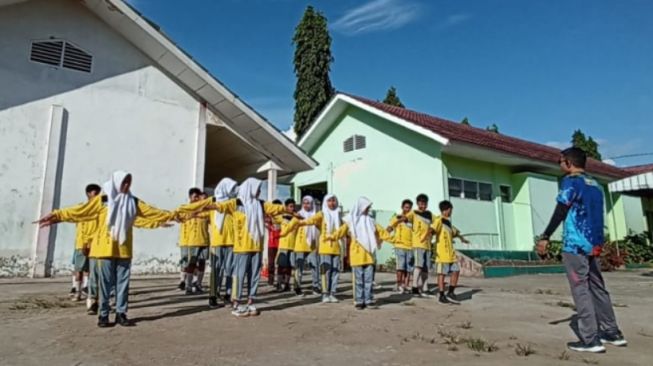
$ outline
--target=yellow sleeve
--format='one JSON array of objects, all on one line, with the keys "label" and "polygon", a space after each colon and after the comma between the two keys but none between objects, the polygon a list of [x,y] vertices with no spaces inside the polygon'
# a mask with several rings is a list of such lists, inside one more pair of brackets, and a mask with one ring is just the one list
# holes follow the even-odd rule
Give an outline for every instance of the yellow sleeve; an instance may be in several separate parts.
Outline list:
[{"label": "yellow sleeve", "polygon": [[204,211],[200,213],[195,215],[196,218],[209,219],[210,219],[211,213],[210,211]]},{"label": "yellow sleeve", "polygon": [[380,239],[383,241],[392,243],[394,239],[394,236],[386,231],[381,225],[377,224],[376,225],[376,229]]},{"label": "yellow sleeve", "polygon": [[164,225],[168,220],[164,221],[160,221],[148,218],[147,217],[137,216],[134,221],[133,226],[139,228],[147,229],[151,229],[158,228]]},{"label": "yellow sleeve", "polygon": [[166,210],[162,210],[148,204],[141,200],[138,200],[137,217],[138,217],[154,222],[159,222],[163,224],[174,219],[176,213]]},{"label": "yellow sleeve", "polygon": [[283,225],[281,230],[280,233],[280,237],[284,237],[295,230],[299,227],[299,221],[297,218],[293,218],[287,225]]},{"label": "yellow sleeve", "polygon": [[52,212],[56,219],[59,221],[76,223],[81,222],[95,220],[103,208],[102,201],[102,196],[98,195],[89,201],[73,206],[56,210]]},{"label": "yellow sleeve", "polygon": [[392,228],[396,227],[398,220],[397,215],[394,215],[391,219],[389,223],[389,226],[394,227]]},{"label": "yellow sleeve", "polygon": [[437,217],[433,223],[432,222],[431,228],[437,236],[441,232],[442,226],[442,219],[438,217],[438,219]]},{"label": "yellow sleeve", "polygon": [[286,209],[284,205],[280,204],[275,204],[268,202],[264,202],[264,207],[263,207],[265,214],[271,216],[275,216],[280,215],[286,213]]},{"label": "yellow sleeve", "polygon": [[299,225],[306,226],[316,226],[319,228],[322,222],[323,218],[323,213],[320,211],[311,217],[301,221]]},{"label": "yellow sleeve", "polygon": [[407,218],[407,221],[412,223],[414,220],[414,211],[410,211],[409,213],[404,216]]},{"label": "yellow sleeve", "polygon": [[452,226],[452,233],[453,231],[452,236],[453,238],[460,237],[461,235],[460,231],[454,226]]},{"label": "yellow sleeve", "polygon": [[185,204],[178,207],[175,211],[176,213],[185,214],[193,213],[204,210],[215,210],[222,213],[232,213],[236,211],[237,207],[237,200],[233,199],[222,202],[214,202],[214,197],[211,197],[192,203]]},{"label": "yellow sleeve", "polygon": [[347,235],[349,231],[348,225],[347,223],[343,223],[337,230],[330,235],[329,234],[330,239],[335,240],[339,240],[341,239]]}]

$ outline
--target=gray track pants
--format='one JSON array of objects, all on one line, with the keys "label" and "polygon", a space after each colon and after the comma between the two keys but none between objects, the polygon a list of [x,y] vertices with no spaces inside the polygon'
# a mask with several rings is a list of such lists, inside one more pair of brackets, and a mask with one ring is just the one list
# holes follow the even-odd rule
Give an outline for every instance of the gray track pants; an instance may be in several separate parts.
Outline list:
[{"label": "gray track pants", "polygon": [[603,278],[601,274],[599,260],[591,256],[567,253],[563,253],[563,259],[571,289],[572,296],[576,305],[578,320],[578,328],[579,336],[584,343],[588,344],[595,340],[599,335],[599,331],[608,332],[613,332],[618,330],[617,324],[609,293],[606,289]]}]

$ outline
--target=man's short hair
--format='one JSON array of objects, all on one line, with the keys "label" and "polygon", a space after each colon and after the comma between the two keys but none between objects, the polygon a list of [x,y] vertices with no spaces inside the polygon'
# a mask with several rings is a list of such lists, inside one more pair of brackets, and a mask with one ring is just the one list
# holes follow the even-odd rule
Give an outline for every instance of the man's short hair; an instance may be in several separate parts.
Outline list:
[{"label": "man's short hair", "polygon": [[295,200],[291,198],[287,198],[289,199],[286,199],[284,203],[286,206],[290,204],[296,204]]},{"label": "man's short hair", "polygon": [[95,192],[96,194],[100,192],[101,192],[101,187],[97,184],[88,184],[85,189],[85,192],[88,193]]},{"label": "man's short hair", "polygon": [[446,200],[439,202],[439,208],[441,212],[443,212],[449,209],[452,209],[453,207],[452,203],[450,201]]},{"label": "man's short hair", "polygon": [[282,201],[278,199],[274,199],[276,200],[273,200],[273,204],[282,204]]},{"label": "man's short hair", "polygon": [[196,187],[192,188],[190,188],[188,192],[189,197],[193,195],[200,195],[202,194],[202,190]]},{"label": "man's short hair", "polygon": [[587,155],[585,151],[580,148],[576,147],[571,147],[562,151],[561,154],[570,164],[578,168],[585,168],[587,159]]},{"label": "man's short hair", "polygon": [[428,203],[429,199],[427,195],[422,193],[423,194],[419,194],[416,198],[416,202],[423,202]]},{"label": "man's short hair", "polygon": [[411,206],[411,207],[413,206],[413,202],[409,199],[404,199],[402,202],[401,206],[403,207],[403,206],[407,204]]}]

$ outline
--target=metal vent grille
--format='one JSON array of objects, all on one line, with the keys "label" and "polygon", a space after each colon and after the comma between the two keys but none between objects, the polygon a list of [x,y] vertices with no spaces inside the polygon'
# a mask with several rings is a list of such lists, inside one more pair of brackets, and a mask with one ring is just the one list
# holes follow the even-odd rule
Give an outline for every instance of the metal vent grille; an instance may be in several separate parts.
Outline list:
[{"label": "metal vent grille", "polygon": [[64,41],[44,41],[40,42],[33,42],[31,47],[30,60],[32,61],[50,65],[59,66],[61,62],[64,44]]},{"label": "metal vent grille", "polygon": [[343,144],[343,148],[344,152],[349,152],[354,150],[354,139],[355,138],[351,137],[345,140]]},{"label": "metal vent grille", "polygon": [[355,148],[356,150],[363,149],[366,147],[366,140],[365,136],[355,135],[354,138],[355,144]]},{"label": "metal vent grille", "polygon": [[31,46],[30,59],[31,61],[63,68],[90,73],[92,69],[92,63],[93,59],[92,55],[69,42],[61,40],[48,40],[46,41],[33,41]]}]

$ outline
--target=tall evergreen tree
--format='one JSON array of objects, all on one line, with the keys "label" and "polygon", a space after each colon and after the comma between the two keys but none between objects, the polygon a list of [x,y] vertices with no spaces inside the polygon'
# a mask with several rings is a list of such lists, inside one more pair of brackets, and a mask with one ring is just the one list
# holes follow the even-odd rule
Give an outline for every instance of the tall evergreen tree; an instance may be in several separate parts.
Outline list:
[{"label": "tall evergreen tree", "polygon": [[588,137],[580,130],[575,130],[572,136],[572,146],[580,148],[586,152],[588,156],[597,160],[601,160],[602,158],[599,150],[599,146],[597,142],[590,136]]},{"label": "tall evergreen tree", "polygon": [[385,98],[383,101],[384,104],[386,104],[399,107],[401,108],[405,108],[404,104],[401,101],[396,92],[396,88],[392,85],[388,90]]},{"label": "tall evergreen tree", "polygon": [[486,130],[490,132],[497,133],[497,134],[499,133],[499,129],[497,125],[493,123],[493,124],[487,127]]},{"label": "tall evergreen tree", "polygon": [[328,102],[335,92],[329,77],[330,65],[334,60],[331,51],[331,38],[328,31],[327,20],[323,14],[314,10],[313,6],[308,6],[301,20],[297,26],[292,41],[295,46],[294,61],[294,70],[297,80],[294,95],[295,102],[294,129],[298,139],[302,137],[321,110]]},{"label": "tall evergreen tree", "polygon": [[470,126],[470,123],[467,117],[464,117],[462,121],[461,120],[461,124]]}]

